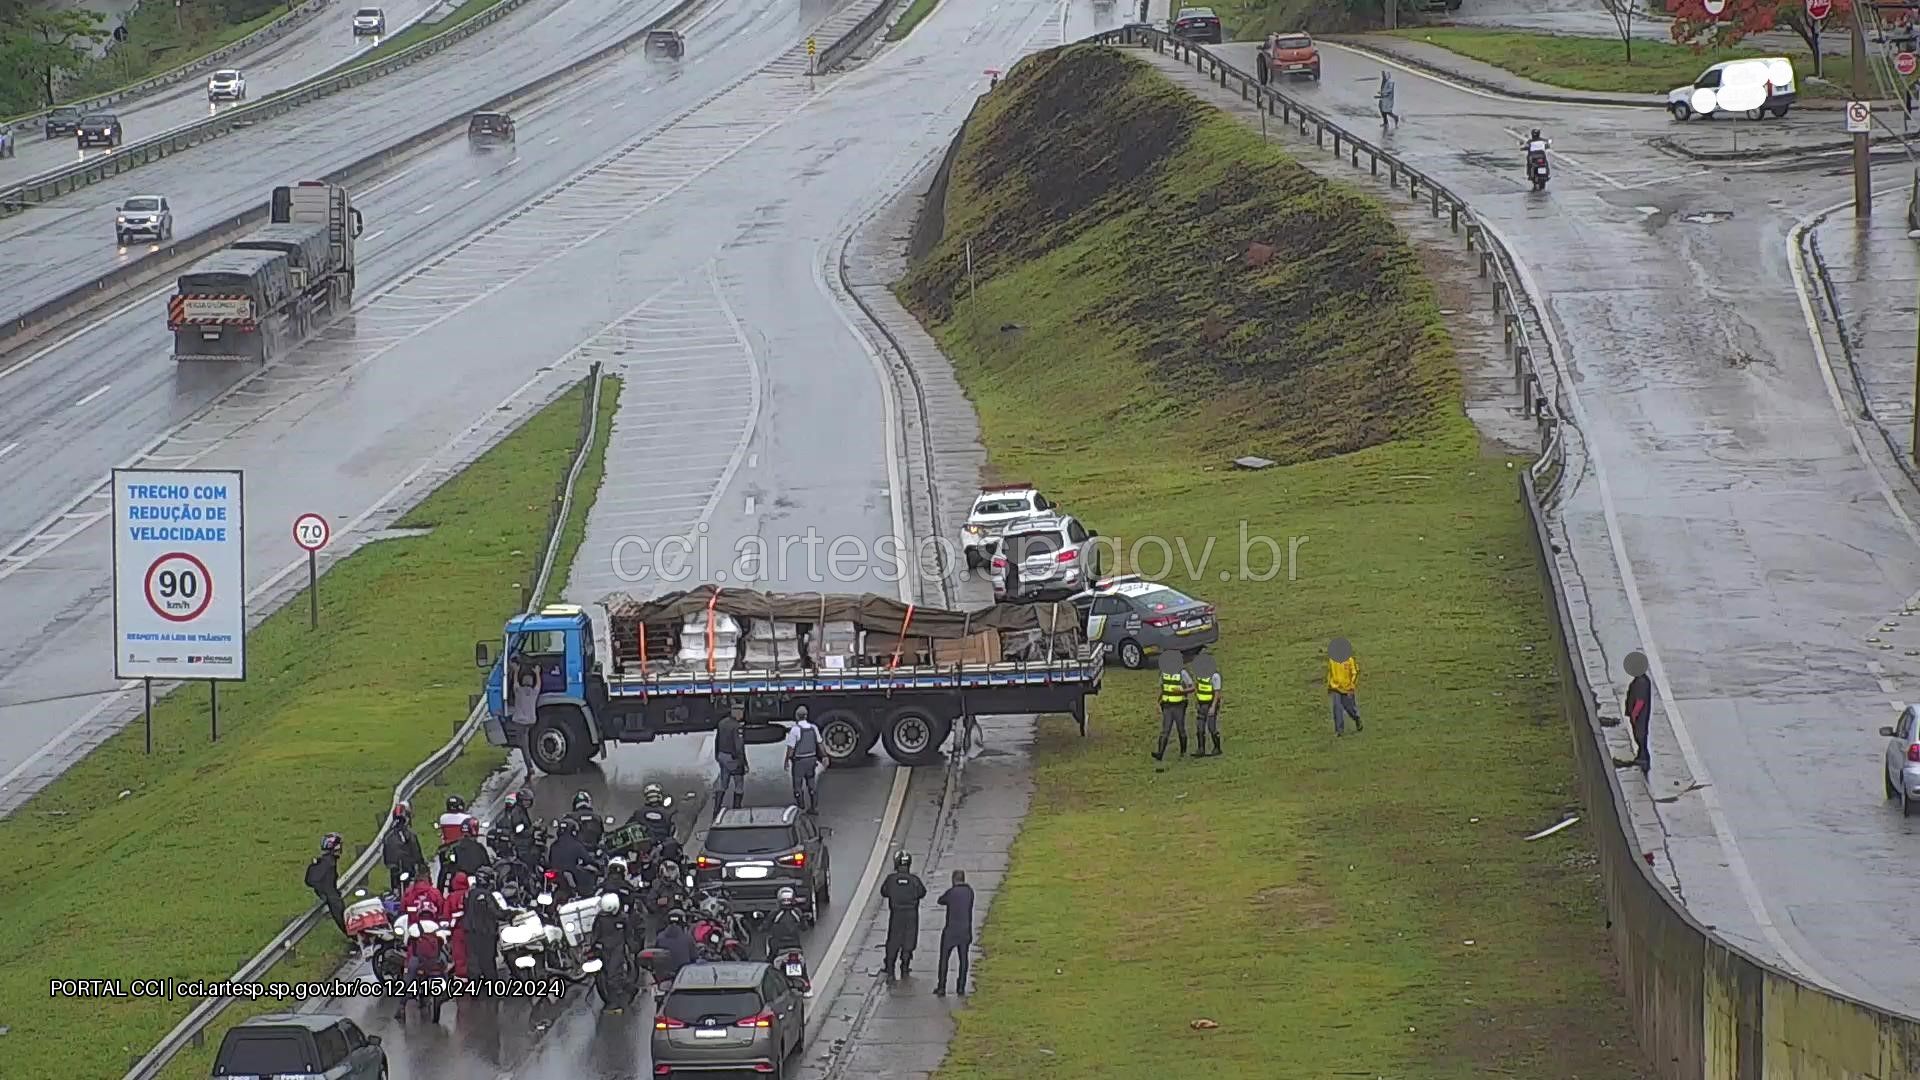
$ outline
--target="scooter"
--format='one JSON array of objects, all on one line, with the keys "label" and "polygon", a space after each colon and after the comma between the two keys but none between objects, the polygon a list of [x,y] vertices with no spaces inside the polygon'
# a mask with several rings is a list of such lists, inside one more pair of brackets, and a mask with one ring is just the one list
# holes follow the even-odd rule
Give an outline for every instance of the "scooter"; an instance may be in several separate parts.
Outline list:
[{"label": "scooter", "polygon": [[805,959],[801,949],[787,949],[778,961],[778,967],[791,987],[808,996],[813,992]]},{"label": "scooter", "polygon": [[1533,190],[1537,192],[1544,190],[1550,177],[1550,171],[1546,151],[1534,149],[1527,152],[1527,167]]}]

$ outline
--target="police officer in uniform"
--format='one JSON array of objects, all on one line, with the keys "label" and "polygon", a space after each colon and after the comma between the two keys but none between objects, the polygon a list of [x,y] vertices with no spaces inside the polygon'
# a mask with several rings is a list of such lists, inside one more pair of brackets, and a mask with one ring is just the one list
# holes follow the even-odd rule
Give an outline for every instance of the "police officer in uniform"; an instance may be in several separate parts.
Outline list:
[{"label": "police officer in uniform", "polygon": [[895,978],[896,964],[899,978],[908,976],[919,927],[919,907],[928,892],[921,879],[913,873],[911,855],[904,850],[897,853],[894,860],[894,871],[881,887],[881,894],[889,905],[889,920],[884,949],[884,963],[888,980]]},{"label": "police officer in uniform", "polygon": [[1222,754],[1218,720],[1220,704],[1220,679],[1215,661],[1211,654],[1203,652],[1191,662],[1191,677],[1195,707],[1195,736],[1194,757],[1210,756],[1207,746],[1210,736],[1212,745],[1211,755],[1216,756]]},{"label": "police officer in uniform", "polygon": [[650,783],[643,789],[643,805],[629,821],[641,823],[648,838],[656,844],[674,837],[674,823],[664,790],[656,783]]},{"label": "police officer in uniform", "polygon": [[820,752],[820,730],[812,724],[806,706],[799,706],[795,711],[795,721],[789,728],[785,742],[786,763],[790,769],[793,787],[794,805],[799,806],[809,815],[817,815],[817,770],[824,762]]},{"label": "police officer in uniform", "polygon": [[466,933],[469,971],[478,980],[494,980],[500,977],[498,966],[498,943],[503,899],[497,897],[495,880],[490,868],[482,867],[472,873],[472,886],[461,914],[461,922]]},{"label": "police officer in uniform", "polygon": [[604,820],[595,812],[590,793],[583,790],[576,793],[572,802],[573,810],[571,816],[576,823],[578,834],[582,842],[592,851],[599,851],[604,837]]},{"label": "police officer in uniform", "polygon": [[1178,729],[1179,753],[1186,754],[1188,746],[1186,723],[1187,698],[1193,687],[1193,680],[1182,668],[1180,655],[1175,652],[1163,652],[1160,661],[1160,700],[1162,724],[1157,747],[1152,755],[1155,760],[1163,760],[1171,733]]}]

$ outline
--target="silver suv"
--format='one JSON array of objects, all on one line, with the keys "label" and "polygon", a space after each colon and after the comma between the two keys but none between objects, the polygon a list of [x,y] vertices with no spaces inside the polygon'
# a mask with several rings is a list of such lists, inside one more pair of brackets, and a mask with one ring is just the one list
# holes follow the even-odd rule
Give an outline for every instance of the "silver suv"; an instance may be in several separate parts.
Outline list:
[{"label": "silver suv", "polygon": [[1088,530],[1073,516],[1051,514],[1024,520],[1006,530],[992,556],[990,564],[995,600],[1068,596],[1083,589],[1100,576],[1097,531]]},{"label": "silver suv", "polygon": [[384,35],[386,30],[386,23],[383,9],[374,7],[363,7],[356,11],[353,20],[353,36]]},{"label": "silver suv", "polygon": [[967,569],[972,570],[986,566],[999,536],[1009,526],[1024,519],[1056,511],[1056,507],[1030,484],[984,485],[974,502],[963,530],[962,540]]},{"label": "silver suv", "polygon": [[124,247],[137,238],[149,239],[160,244],[173,239],[173,216],[166,198],[158,196],[133,196],[125,199],[116,212],[116,237],[119,245]]},{"label": "silver suv", "polygon": [[656,1014],[651,1049],[656,1072],[663,1075],[721,1070],[752,1071],[786,1076],[788,1061],[803,1047],[805,1027],[805,1000],[784,976],[767,963],[723,962],[693,964],[680,969]]}]

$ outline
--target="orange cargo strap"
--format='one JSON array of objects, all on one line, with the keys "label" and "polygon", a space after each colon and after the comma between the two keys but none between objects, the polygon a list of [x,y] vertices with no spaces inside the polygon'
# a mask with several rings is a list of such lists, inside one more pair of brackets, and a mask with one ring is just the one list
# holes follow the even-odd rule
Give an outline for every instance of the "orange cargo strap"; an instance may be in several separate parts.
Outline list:
[{"label": "orange cargo strap", "polygon": [[648,659],[647,650],[647,628],[645,622],[639,622],[637,628],[638,650],[642,676],[645,676]]},{"label": "orange cargo strap", "polygon": [[712,676],[715,672],[715,643],[716,639],[715,610],[721,590],[716,587],[707,606],[707,618],[705,639],[707,655],[706,659],[707,673]]},{"label": "orange cargo strap", "polygon": [[909,603],[899,636],[896,640],[896,646],[891,659],[888,670],[892,671],[896,668],[910,627],[915,609],[914,605]]}]

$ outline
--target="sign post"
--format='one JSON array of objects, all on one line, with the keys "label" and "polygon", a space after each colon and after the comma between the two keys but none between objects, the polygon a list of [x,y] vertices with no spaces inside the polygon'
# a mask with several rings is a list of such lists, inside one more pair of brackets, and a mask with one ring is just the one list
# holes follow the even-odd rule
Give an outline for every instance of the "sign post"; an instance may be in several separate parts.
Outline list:
[{"label": "sign post", "polygon": [[1853,100],[1847,105],[1847,130],[1852,134],[1855,207],[1855,219],[1865,219],[1871,216],[1872,184],[1870,156],[1871,111],[1868,103],[1867,72],[1869,65],[1863,61],[1869,54],[1864,28],[1864,19],[1857,16],[1849,20],[1852,25],[1852,40]]},{"label": "sign post", "polygon": [[246,611],[243,472],[236,470],[115,469],[112,478],[113,529],[112,536],[115,677],[142,681],[145,693],[146,752],[152,752],[152,684],[154,680],[244,680]]},{"label": "sign post", "polygon": [[1823,58],[1821,46],[1821,35],[1824,20],[1830,15],[1832,0],[1806,0],[1805,7],[1808,19],[1811,39],[1815,76],[1823,76]]},{"label": "sign post", "polygon": [[330,526],[324,517],[316,513],[306,513],[297,518],[292,529],[296,545],[306,551],[309,571],[310,630],[317,629],[318,619],[317,574],[317,553],[330,541]]},{"label": "sign post", "polygon": [[815,38],[811,36],[806,40],[806,51],[808,59],[808,73],[810,77],[817,74],[817,44]]}]

